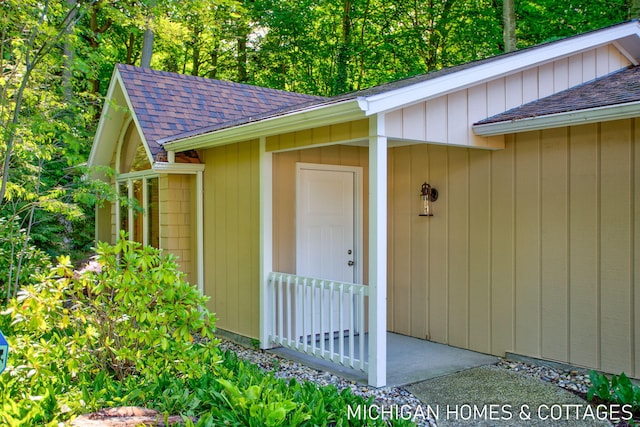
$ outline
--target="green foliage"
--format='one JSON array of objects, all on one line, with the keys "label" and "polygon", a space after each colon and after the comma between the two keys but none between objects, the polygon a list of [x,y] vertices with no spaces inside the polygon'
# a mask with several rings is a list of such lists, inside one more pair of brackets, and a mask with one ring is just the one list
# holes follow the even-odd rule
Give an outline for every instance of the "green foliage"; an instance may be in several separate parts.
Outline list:
[{"label": "green foliage", "polygon": [[50,265],[50,259],[45,253],[31,243],[30,235],[28,236],[25,229],[21,228],[17,220],[10,221],[0,216],[0,298],[1,304],[16,292],[19,283],[26,284],[30,283],[34,275],[47,270]]},{"label": "green foliage", "polygon": [[124,234],[115,246],[99,245],[95,262],[79,272],[73,270],[68,257],[61,257],[57,266],[41,276],[37,284],[25,286],[11,302],[0,318],[0,327],[7,337],[11,348],[7,369],[0,377],[0,424],[9,426],[54,425],[70,416],[115,402],[161,376],[197,378],[210,371],[219,358],[213,333],[214,317],[204,308],[205,298],[182,278],[173,257],[155,249],[127,241]]},{"label": "green foliage", "polygon": [[[137,405],[155,408],[166,413],[198,418],[196,423],[186,419],[185,424],[201,427],[219,425],[250,426],[387,426],[384,420],[347,420],[347,407],[373,403],[357,396],[350,391],[275,378],[273,373],[264,373],[257,366],[243,362],[230,352],[221,355],[213,335],[214,317],[204,308],[205,298],[184,281],[172,256],[127,240],[123,233],[115,246],[100,244],[93,262],[80,271],[74,271],[68,257],[60,257],[56,266],[39,276],[37,282],[24,287],[0,316],[0,327],[8,338],[11,348],[7,370],[0,377],[0,424],[12,427],[39,425],[54,426],[75,416],[107,406]],[[394,421],[391,425],[408,425],[403,421]]]},{"label": "green foliage", "polygon": [[273,373],[264,373],[256,365],[242,361],[233,353],[227,351],[221,356],[222,361],[212,370],[199,377],[178,377],[161,374],[156,380],[139,385],[135,391],[125,396],[122,402],[128,405],[138,405],[149,404],[161,411],[199,417],[195,426],[202,427],[223,425],[236,426],[301,426],[305,427],[320,426],[402,426],[414,424],[401,420],[386,421],[380,420],[347,420],[347,407],[373,403],[371,399],[367,400],[354,394],[348,389],[339,391],[333,386],[321,387],[309,382],[288,381],[274,377]]},{"label": "green foliage", "polygon": [[612,375],[611,380],[605,375],[593,370],[590,373],[591,386],[588,391],[587,398],[590,400],[597,398],[603,401],[615,403],[622,405],[631,405],[633,410],[636,411],[640,409],[640,387],[633,384],[623,371],[619,376]]}]

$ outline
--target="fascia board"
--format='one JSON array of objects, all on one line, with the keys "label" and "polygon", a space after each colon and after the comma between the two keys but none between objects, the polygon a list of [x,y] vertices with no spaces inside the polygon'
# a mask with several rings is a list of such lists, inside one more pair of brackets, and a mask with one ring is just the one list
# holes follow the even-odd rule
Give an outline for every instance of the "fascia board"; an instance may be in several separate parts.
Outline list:
[{"label": "fascia board", "polygon": [[518,120],[500,122],[478,125],[474,125],[472,128],[475,134],[479,136],[492,136],[553,128],[586,124],[638,117],[640,116],[640,102],[634,102],[618,105],[601,107],[593,109],[561,113]]},{"label": "fascia board", "polygon": [[178,152],[193,149],[209,148],[281,133],[292,132],[325,125],[360,119],[365,117],[356,100],[349,100],[343,102],[319,106],[237,126],[165,143],[163,146],[165,150]]},{"label": "fascia board", "polygon": [[189,163],[178,163],[160,162],[156,162],[153,166],[153,171],[164,173],[192,174],[196,174],[205,170],[205,164]]},{"label": "fascia board", "polygon": [[155,161],[151,152],[147,141],[141,126],[130,98],[125,86],[121,75],[116,68],[117,73],[116,77],[121,84],[122,90],[128,109],[131,114],[132,118],[136,125],[137,130],[139,134],[147,155],[149,163],[153,165]]},{"label": "fascia board", "polygon": [[633,36],[640,37],[640,25],[636,22],[630,22],[625,25],[586,34],[563,41],[559,41],[547,46],[543,46],[503,58],[498,59],[466,69],[402,88],[379,94],[359,98],[358,101],[367,116],[396,109],[411,104],[440,96],[450,92],[475,85],[564,57],[620,40],[625,37]]},{"label": "fascia board", "polygon": [[92,146],[88,161],[88,166],[104,165],[109,163],[100,162],[97,157],[102,138],[102,133],[104,132],[104,128],[113,109],[112,104],[116,87],[120,86],[126,105],[126,107],[130,113],[139,133],[150,164],[154,164],[154,160],[143,132],[128,94],[121,75],[117,67],[115,67],[107,93],[94,140]]}]

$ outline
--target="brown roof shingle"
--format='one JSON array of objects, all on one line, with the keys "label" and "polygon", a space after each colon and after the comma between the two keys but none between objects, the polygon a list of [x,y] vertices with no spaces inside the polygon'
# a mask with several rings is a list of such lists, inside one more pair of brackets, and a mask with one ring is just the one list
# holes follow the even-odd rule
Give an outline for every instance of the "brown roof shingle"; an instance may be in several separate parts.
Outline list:
[{"label": "brown roof shingle", "polygon": [[118,63],[117,67],[136,115],[154,158],[163,157],[164,151],[159,140],[200,129],[244,119],[315,100],[321,101],[325,98],[249,85],[153,70]]},{"label": "brown roof shingle", "polygon": [[520,106],[480,121],[474,124],[478,125],[519,120],[561,113],[584,110],[620,104],[640,102],[640,66],[634,66],[565,90],[541,99]]}]

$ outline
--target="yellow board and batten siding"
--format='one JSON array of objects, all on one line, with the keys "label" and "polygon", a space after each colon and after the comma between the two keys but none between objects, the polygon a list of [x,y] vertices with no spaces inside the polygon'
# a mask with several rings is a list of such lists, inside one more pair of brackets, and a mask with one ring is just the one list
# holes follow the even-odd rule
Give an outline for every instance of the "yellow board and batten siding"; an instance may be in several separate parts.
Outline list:
[{"label": "yellow board and batten siding", "polygon": [[[640,197],[640,125],[636,119],[508,135],[504,151],[488,151],[432,145],[416,145],[389,149],[390,210],[389,327],[393,331],[498,355],[510,352],[639,376],[640,370],[638,298],[640,293],[640,258],[637,248],[640,241],[640,221],[637,214]],[[440,191],[440,199],[434,203],[435,217],[420,217],[419,187],[425,179]]]},{"label": "yellow board and batten siding", "polygon": [[[207,165],[204,174],[204,256],[205,294],[211,297],[209,307],[219,319],[217,325],[221,329],[251,338],[259,338],[259,317],[260,197],[259,193],[260,165],[259,141],[253,140],[200,151],[201,161]],[[367,161],[366,149],[354,147],[324,146],[336,141],[366,139],[368,132],[367,120],[338,124],[314,129],[269,137],[265,140],[267,151],[301,150],[288,153],[274,153],[273,161],[274,177],[274,244],[274,270],[286,272],[295,272],[295,204],[288,203],[295,198],[295,161],[332,164],[359,165],[366,167]]]},{"label": "yellow board and batten siding", "polygon": [[306,130],[271,136],[266,138],[266,152],[298,150],[315,146],[328,145],[347,141],[362,140],[368,138],[368,119],[363,119],[350,122],[339,123]]},{"label": "yellow board and batten siding", "polygon": [[259,142],[254,140],[200,151],[200,159],[207,165],[203,175],[204,197],[203,201],[204,215],[204,293],[211,298],[208,303],[208,308],[217,314],[217,327],[246,337],[259,338],[259,313],[260,253],[259,240],[260,236],[259,151]]}]

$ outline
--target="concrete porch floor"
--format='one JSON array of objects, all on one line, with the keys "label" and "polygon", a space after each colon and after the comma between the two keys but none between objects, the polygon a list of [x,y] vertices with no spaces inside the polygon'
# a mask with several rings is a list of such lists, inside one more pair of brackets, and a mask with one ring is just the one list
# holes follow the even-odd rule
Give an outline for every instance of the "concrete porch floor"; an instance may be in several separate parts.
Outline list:
[{"label": "concrete porch floor", "polygon": [[[468,369],[497,363],[499,358],[489,355],[388,332],[387,337],[387,386],[401,386],[455,373]],[[269,351],[282,357],[299,362],[318,370],[327,371],[348,379],[361,383],[367,383],[367,377],[364,372],[335,364],[297,351],[280,347]],[[365,334],[365,350],[368,346],[368,334]],[[358,341],[359,337],[355,337],[356,350],[359,348]]]}]

